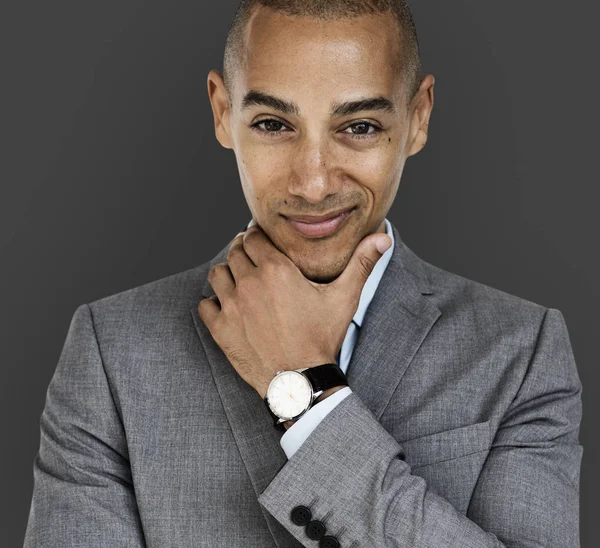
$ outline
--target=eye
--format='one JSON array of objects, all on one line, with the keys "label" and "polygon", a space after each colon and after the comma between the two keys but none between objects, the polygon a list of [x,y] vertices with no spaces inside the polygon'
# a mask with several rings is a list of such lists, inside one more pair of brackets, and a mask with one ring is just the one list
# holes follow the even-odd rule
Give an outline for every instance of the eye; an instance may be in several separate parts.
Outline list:
[{"label": "eye", "polygon": [[[345,133],[351,135],[352,139],[358,140],[365,139],[371,139],[383,130],[383,129],[367,121],[358,121],[346,127],[342,133]],[[266,119],[260,120],[250,125],[250,128],[260,134],[270,138],[275,137],[282,133],[281,128],[286,128],[287,126],[277,119],[269,118],[271,119]],[[349,129],[353,130],[349,133],[345,131]],[[353,131],[358,130],[357,132]]]},{"label": "eye", "polygon": [[[274,119],[265,119],[254,123],[249,126],[255,131],[268,137],[276,137],[280,133],[282,127],[288,127],[278,120]],[[264,125],[265,129],[261,128],[260,125]]]},{"label": "eye", "polygon": [[[383,130],[381,128],[367,121],[360,121],[349,125],[346,129],[359,129],[358,133],[350,133],[354,139],[369,139],[374,137]],[[371,127],[373,130],[372,132],[368,132]]]}]

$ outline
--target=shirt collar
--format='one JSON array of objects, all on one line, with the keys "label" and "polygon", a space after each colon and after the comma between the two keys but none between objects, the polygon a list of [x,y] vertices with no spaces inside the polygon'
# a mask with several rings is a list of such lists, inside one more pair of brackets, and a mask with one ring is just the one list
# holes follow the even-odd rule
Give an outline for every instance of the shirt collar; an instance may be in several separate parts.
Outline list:
[{"label": "shirt collar", "polygon": [[[391,258],[395,245],[395,240],[391,224],[387,218],[384,219],[386,233],[392,239],[392,244],[380,258],[373,269],[362,289],[357,309],[352,320],[360,327],[361,327],[365,315],[387,266]],[[255,224],[253,217],[247,226],[248,229]]]}]

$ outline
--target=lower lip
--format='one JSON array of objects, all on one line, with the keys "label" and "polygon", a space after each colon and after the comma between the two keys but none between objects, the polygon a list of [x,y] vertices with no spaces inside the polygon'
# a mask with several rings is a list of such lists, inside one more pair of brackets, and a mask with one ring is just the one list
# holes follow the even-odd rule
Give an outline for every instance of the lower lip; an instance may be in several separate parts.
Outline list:
[{"label": "lower lip", "polygon": [[332,235],[338,231],[344,224],[347,219],[355,209],[343,213],[338,216],[322,222],[314,223],[307,223],[287,218],[287,221],[302,235],[309,238],[318,238]]}]

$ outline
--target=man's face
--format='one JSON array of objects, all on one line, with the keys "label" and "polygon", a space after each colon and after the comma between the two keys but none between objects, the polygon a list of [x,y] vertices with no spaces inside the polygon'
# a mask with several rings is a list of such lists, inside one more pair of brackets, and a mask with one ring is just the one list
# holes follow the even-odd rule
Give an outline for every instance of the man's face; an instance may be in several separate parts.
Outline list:
[{"label": "man's face", "polygon": [[[343,271],[359,242],[368,234],[385,231],[384,220],[395,198],[406,158],[422,148],[432,101],[432,76],[430,83],[430,102],[420,109],[407,108],[403,78],[397,69],[400,41],[392,16],[372,15],[337,21],[319,21],[309,18],[293,18],[263,7],[257,7],[247,27],[246,54],[232,84],[231,108],[220,74],[211,70],[208,86],[217,129],[217,137],[223,146],[234,149],[244,194],[253,218],[280,251],[287,255],[307,278],[315,282],[329,283]],[[347,208],[354,208],[337,232],[323,237],[308,237],[297,230],[287,217],[298,215],[320,215]],[[365,107],[339,108],[346,104],[366,99],[380,99]],[[267,96],[276,98],[295,108],[264,101]],[[424,81],[418,96],[429,96]]]}]

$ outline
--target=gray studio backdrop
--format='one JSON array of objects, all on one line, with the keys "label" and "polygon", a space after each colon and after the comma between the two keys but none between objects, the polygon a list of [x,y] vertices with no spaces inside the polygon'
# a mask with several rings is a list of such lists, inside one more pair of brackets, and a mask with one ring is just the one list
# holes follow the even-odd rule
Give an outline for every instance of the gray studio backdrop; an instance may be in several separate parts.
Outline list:
[{"label": "gray studio backdrop", "polygon": [[[0,203],[2,375],[1,391],[2,449],[1,547],[22,546],[32,487],[32,465],[39,443],[39,419],[48,385],[58,358],[76,306],[198,265],[210,259],[250,220],[232,152],[221,148],[215,138],[205,82],[208,70],[221,67],[223,46],[236,1],[34,1],[1,7],[1,121]],[[597,4],[585,1],[521,0],[433,0],[412,2],[425,72],[436,76],[435,101],[426,149],[408,160],[396,201],[389,215],[410,247],[429,263],[564,312],[584,389],[582,497],[582,546],[594,546],[594,499],[597,491],[598,421],[598,313],[599,300],[597,133]]]}]

